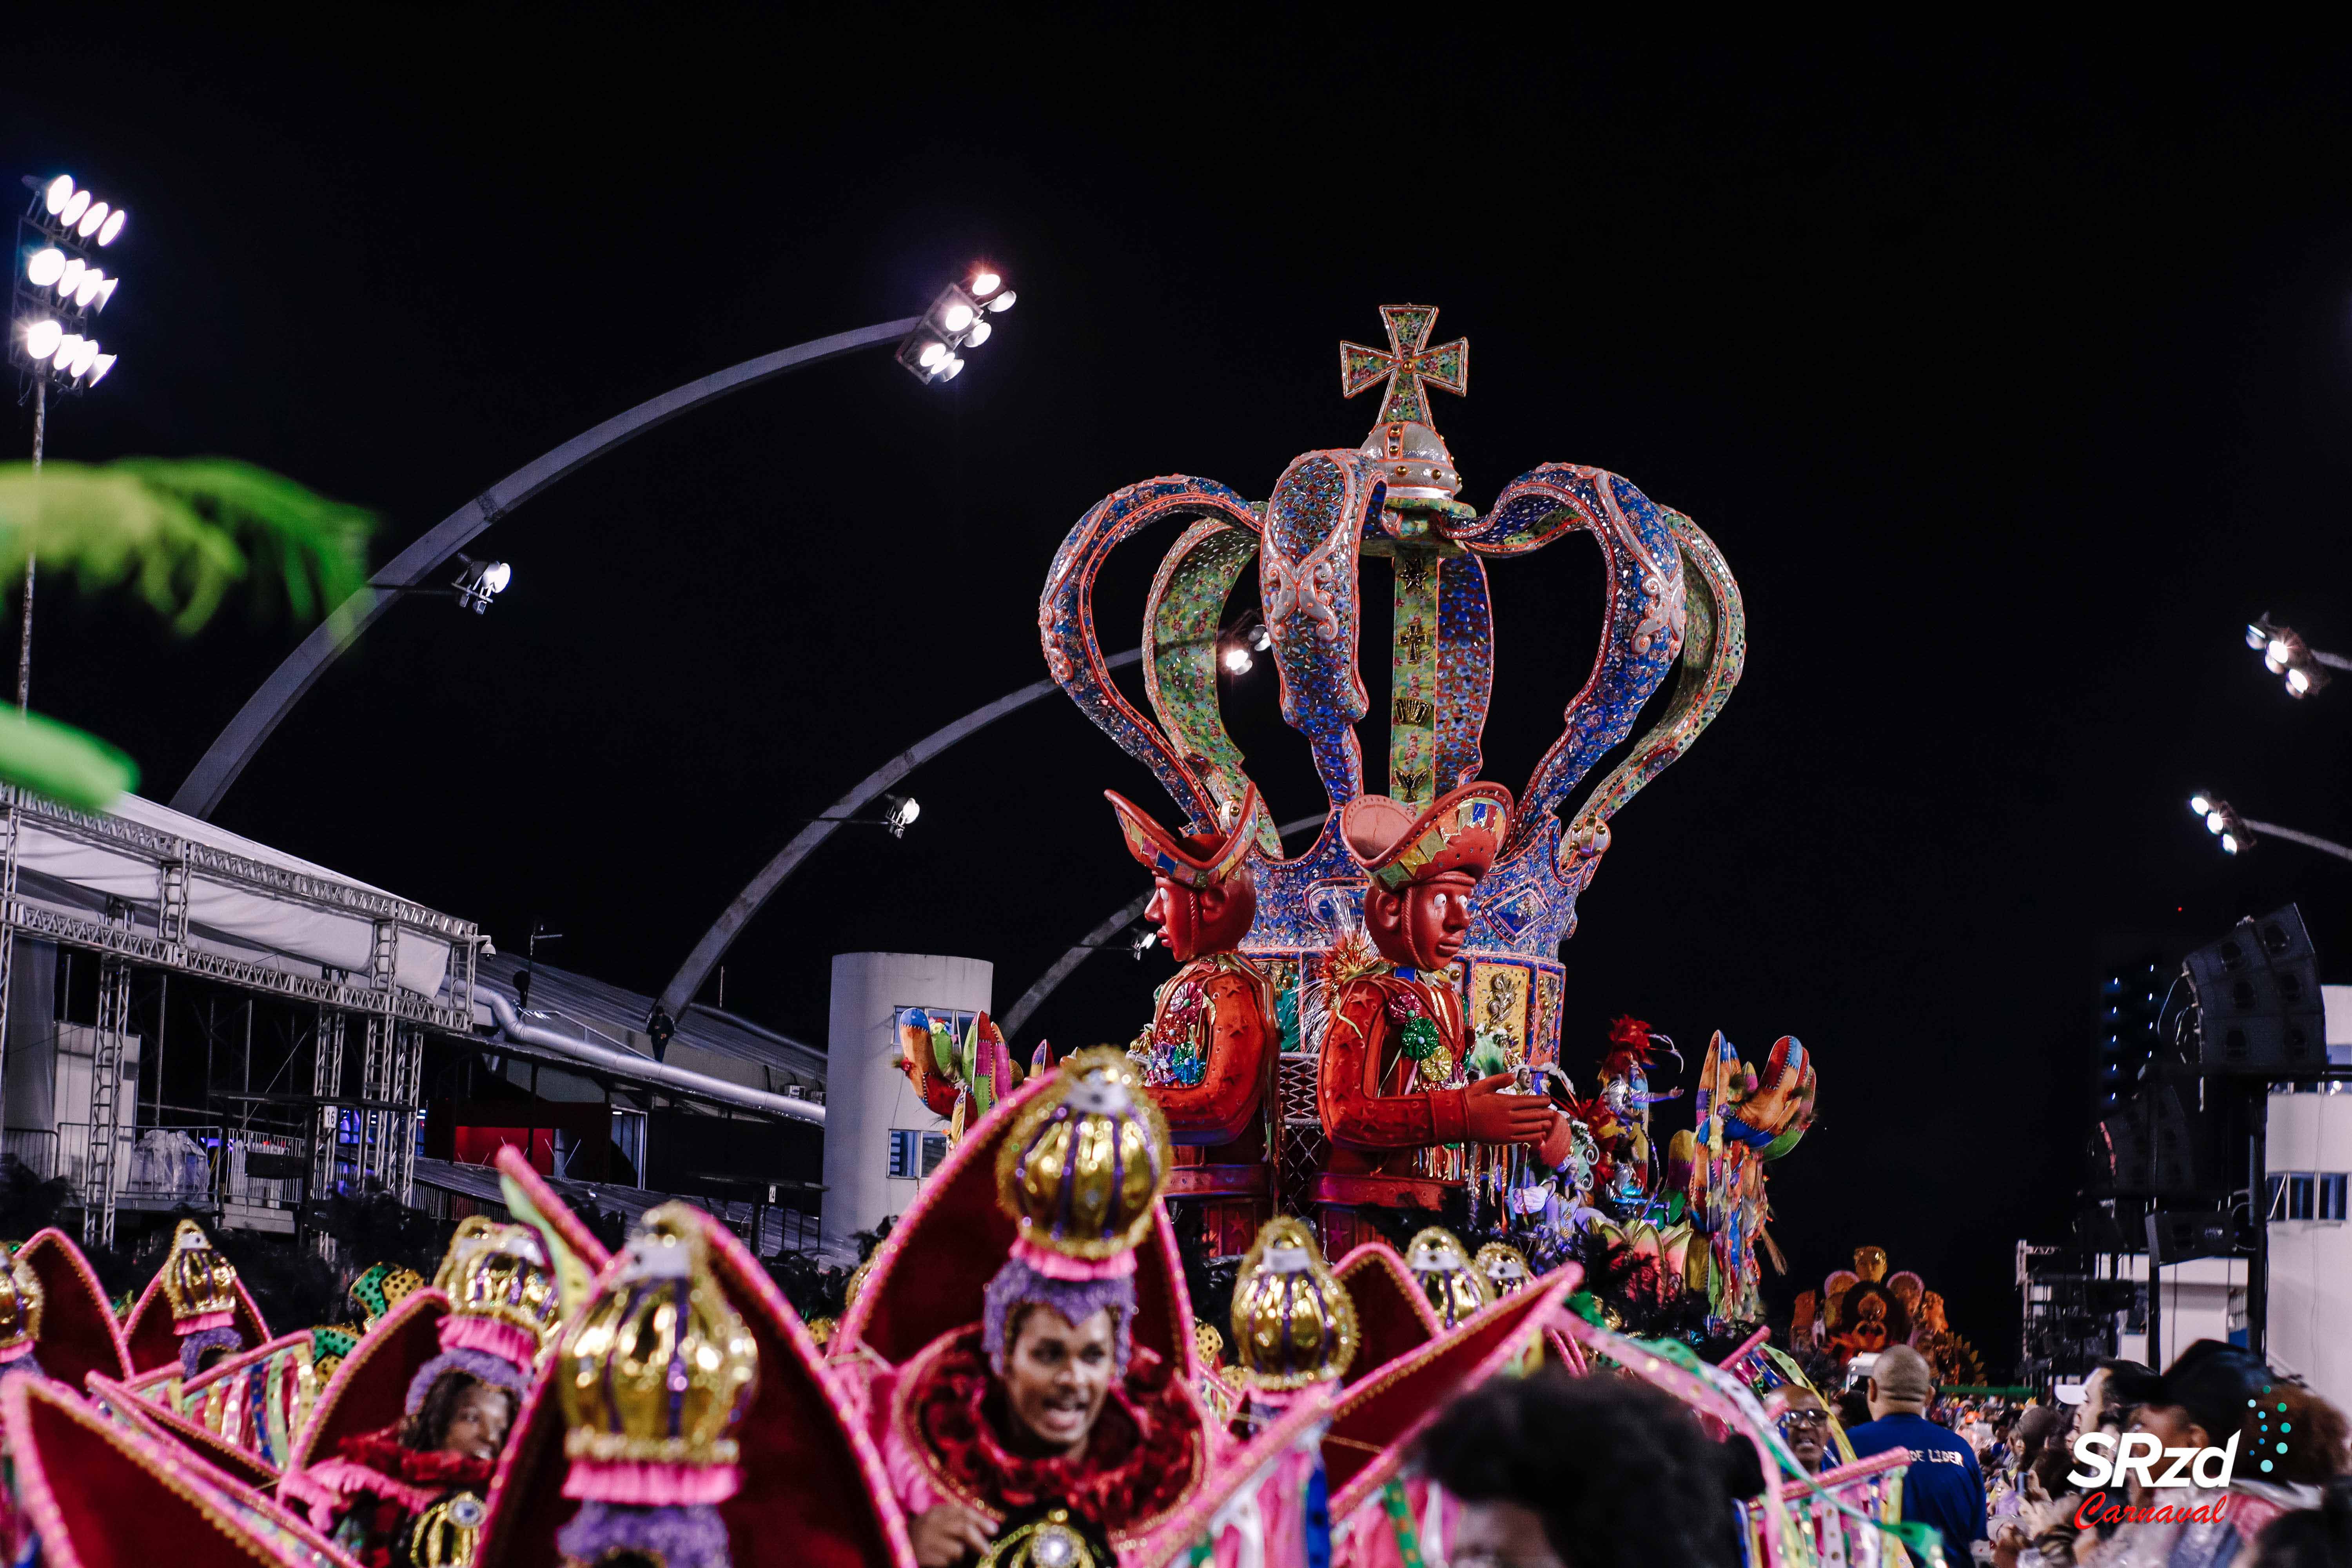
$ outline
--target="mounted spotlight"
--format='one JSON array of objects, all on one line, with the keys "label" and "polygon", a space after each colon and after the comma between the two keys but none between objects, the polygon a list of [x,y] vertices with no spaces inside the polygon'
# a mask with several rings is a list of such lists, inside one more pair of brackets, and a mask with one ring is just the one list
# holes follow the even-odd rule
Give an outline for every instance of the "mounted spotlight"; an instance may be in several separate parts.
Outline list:
[{"label": "mounted spotlight", "polygon": [[2200,792],[2190,797],[2189,804],[2192,812],[2202,819],[2209,832],[2216,837],[2224,854],[2236,855],[2249,850],[2260,841],[2230,805],[2218,797]]},{"label": "mounted spotlight", "polygon": [[899,363],[925,384],[951,380],[965,365],[959,351],[986,343],[994,330],[984,315],[1007,310],[1015,296],[1003,286],[1002,275],[983,268],[973,274],[969,287],[950,284],[937,296],[918,326],[901,342],[897,356]]},{"label": "mounted spotlight", "polygon": [[1223,668],[1229,673],[1236,676],[1246,673],[1254,667],[1254,659],[1248,647],[1236,645],[1226,647],[1222,656]]},{"label": "mounted spotlight", "polygon": [[2330,683],[2329,668],[2352,669],[2352,660],[2310,647],[2294,629],[2273,622],[2265,615],[2247,626],[2245,635],[2248,647],[2262,654],[2265,669],[2281,677],[2290,695],[2299,698],[2311,695]]},{"label": "mounted spotlight", "polygon": [[893,837],[902,837],[906,829],[919,818],[920,812],[919,802],[910,796],[897,796],[886,795],[883,798],[888,804],[882,824]]},{"label": "mounted spotlight", "polygon": [[477,562],[461,554],[457,557],[461,569],[452,584],[460,609],[469,608],[478,615],[486,612],[493,597],[504,592],[511,582],[511,566],[505,562]]}]

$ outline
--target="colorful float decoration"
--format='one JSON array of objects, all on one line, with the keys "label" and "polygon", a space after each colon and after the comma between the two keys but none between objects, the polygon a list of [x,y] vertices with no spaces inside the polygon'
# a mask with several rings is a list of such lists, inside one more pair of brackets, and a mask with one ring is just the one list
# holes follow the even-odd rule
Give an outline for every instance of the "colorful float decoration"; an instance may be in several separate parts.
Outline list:
[{"label": "colorful float decoration", "polygon": [[[1039,600],[1040,637],[1049,671],[1090,718],[1154,773],[1198,837],[1242,826],[1255,842],[1256,912],[1239,952],[1268,977],[1285,1047],[1279,1068],[1284,1122],[1301,1131],[1276,1165],[1282,1208],[1423,1207],[1433,1189],[1500,1206],[1520,1151],[1545,1142],[1554,1129],[1486,1145],[1433,1119],[1425,1143],[1397,1146],[1417,1168],[1388,1190],[1312,1191],[1334,1168],[1332,1123],[1362,1101],[1393,1097],[1385,1062],[1362,1083],[1333,1081],[1324,1057],[1337,996],[1367,973],[1366,889],[1401,868],[1405,878],[1462,837],[1483,854],[1469,919],[1433,973],[1399,975],[1425,994],[1390,1024],[1401,1048],[1416,1016],[1410,1071],[1423,1098],[1467,1091],[1475,1066],[1538,1069],[1557,1058],[1564,973],[1558,957],[1622,805],[1694,742],[1737,684],[1745,651],[1738,584],[1704,532],[1617,476],[1580,465],[1546,464],[1507,484],[1485,514],[1456,499],[1463,485],[1446,444],[1432,426],[1426,388],[1466,391],[1467,342],[1431,343],[1433,307],[1383,306],[1389,348],[1341,347],[1343,393],[1385,387],[1377,423],[1360,447],[1310,451],[1293,461],[1260,503],[1212,480],[1171,476],[1122,488],[1086,512],[1056,552]],[[1591,533],[1603,555],[1609,593],[1596,662],[1559,736],[1516,799],[1497,786],[1475,786],[1495,663],[1487,567],[1579,531]],[[1305,738],[1331,809],[1314,845],[1287,858],[1262,805],[1235,821],[1255,793],[1218,709],[1227,600],[1255,560],[1256,604],[1279,675],[1282,718]],[[1094,583],[1115,545],[1163,520],[1186,524],[1156,574],[1143,620],[1148,716],[1119,693],[1095,628]],[[1370,711],[1358,662],[1366,558],[1391,563],[1391,625],[1387,793],[1369,792],[1355,728]],[[1555,810],[1602,756],[1629,738],[1643,707],[1673,673],[1675,684],[1656,721],[1564,824]],[[1342,1252],[1372,1234],[1343,1215],[1323,1215],[1326,1251]],[[1437,889],[1414,897],[1424,926]]]},{"label": "colorful float decoration", "polygon": [[958,1141],[970,1122],[987,1113],[1021,1081],[1023,1074],[999,1028],[984,1012],[973,1016],[961,1037],[956,1034],[954,1018],[908,1007],[899,1016],[900,1068],[932,1114],[949,1121],[948,1141]]},{"label": "colorful float decoration", "polygon": [[1981,1360],[1968,1340],[1949,1328],[1942,1295],[1927,1289],[1921,1277],[1908,1269],[1890,1275],[1885,1249],[1865,1245],[1853,1252],[1853,1268],[1834,1271],[1825,1279],[1821,1292],[1802,1291],[1794,1303],[1791,1330],[1798,1342],[1822,1345],[1845,1357],[1876,1352],[1896,1343],[1906,1343],[1922,1352],[1939,1384],[1960,1386],[1982,1384],[1986,1380]]}]

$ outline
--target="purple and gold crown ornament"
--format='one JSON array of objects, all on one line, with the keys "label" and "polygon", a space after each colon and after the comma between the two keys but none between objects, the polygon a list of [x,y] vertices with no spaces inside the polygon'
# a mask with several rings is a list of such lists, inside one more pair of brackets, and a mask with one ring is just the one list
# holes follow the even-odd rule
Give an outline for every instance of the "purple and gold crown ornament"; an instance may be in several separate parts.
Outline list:
[{"label": "purple and gold crown ornament", "polygon": [[715,1506],[736,1494],[742,1481],[733,1432],[749,1405],[760,1373],[758,1346],[710,1270],[699,1213],[676,1202],[651,1209],[558,1349],[555,1379],[566,1419],[564,1496],[582,1500],[583,1508],[557,1536],[565,1562],[593,1568],[609,1558],[644,1556],[668,1568],[729,1568],[728,1535]]},{"label": "purple and gold crown ornament", "polygon": [[1492,1299],[1486,1278],[1476,1268],[1454,1234],[1440,1226],[1430,1226],[1417,1233],[1408,1243],[1403,1262],[1444,1328],[1451,1330],[1486,1305]]},{"label": "purple and gold crown ornament", "polygon": [[1310,1228],[1294,1216],[1282,1215],[1265,1223],[1238,1267],[1230,1315],[1235,1337],[1234,1377],[1256,1394],[1282,1394],[1342,1376],[1359,1351],[1360,1333],[1351,1297],[1326,1263]]},{"label": "purple and gold crown ornament", "polygon": [[158,1278],[172,1315],[184,1373],[193,1377],[206,1352],[218,1348],[235,1352],[243,1348],[243,1336],[235,1325],[238,1301],[236,1271],[194,1220],[182,1218],[175,1226],[173,1242]]},{"label": "purple and gold crown ornament", "polygon": [[[1255,563],[1255,595],[1278,673],[1281,717],[1305,739],[1331,810],[1315,844],[1286,858],[1268,810],[1247,806],[1255,855],[1256,917],[1240,949],[1271,974],[1277,995],[1300,991],[1303,968],[1360,922],[1367,869],[1349,851],[1342,815],[1368,791],[1358,726],[1373,715],[1359,658],[1368,559],[1387,562],[1391,604],[1386,799],[1409,821],[1478,776],[1495,667],[1488,568],[1583,531],[1601,547],[1607,591],[1595,664],[1506,819],[1454,979],[1516,1067],[1557,1059],[1564,974],[1558,951],[1575,928],[1577,899],[1597,870],[1617,810],[1693,743],[1727,699],[1745,660],[1744,618],[1737,583],[1706,534],[1617,475],[1578,464],[1543,464],[1505,485],[1484,513],[1461,500],[1462,472],[1433,423],[1429,390],[1467,393],[1467,341],[1433,342],[1434,307],[1382,306],[1389,346],[1341,345],[1342,393],[1383,389],[1378,420],[1360,445],[1310,451],[1293,460],[1261,503],[1210,479],[1171,475],[1125,487],[1087,510],[1057,550],[1039,600],[1040,639],[1050,673],[1099,727],[1153,773],[1200,835],[1216,831],[1251,798],[1252,782],[1220,710],[1220,641],[1232,595]],[[1148,525],[1169,520],[1185,525],[1159,566],[1145,608],[1142,644],[1149,715],[1118,691],[1094,623],[1095,582],[1112,549]],[[1561,816],[1571,791],[1630,737],[1624,758]]]},{"label": "purple and gold crown ornament", "polygon": [[1167,1125],[1131,1058],[1117,1047],[1101,1047],[1074,1053],[1061,1064],[1057,1083],[1024,1110],[998,1149],[997,1175],[1000,1203],[1019,1226],[1014,1253],[1042,1271],[1070,1279],[1103,1272],[1132,1273],[1134,1249],[1148,1234],[1172,1162]]}]

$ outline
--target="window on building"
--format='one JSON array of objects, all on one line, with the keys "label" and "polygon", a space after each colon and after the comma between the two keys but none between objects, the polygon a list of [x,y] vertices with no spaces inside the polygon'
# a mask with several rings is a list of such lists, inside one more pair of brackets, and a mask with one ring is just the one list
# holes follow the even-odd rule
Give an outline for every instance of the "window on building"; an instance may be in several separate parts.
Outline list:
[{"label": "window on building", "polygon": [[2288,1173],[2285,1178],[2285,1199],[2284,1218],[2292,1221],[2309,1220],[2314,1217],[2316,1182],[2313,1173]]},{"label": "window on building", "polygon": [[2352,1173],[2320,1173],[2317,1178],[2317,1218],[2329,1221],[2345,1221],[2347,1217],[2347,1184],[2352,1184]]},{"label": "window on building", "polygon": [[889,1132],[889,1174],[890,1179],[911,1180],[927,1178],[933,1173],[947,1153],[947,1139],[943,1133],[910,1129],[892,1129]]}]

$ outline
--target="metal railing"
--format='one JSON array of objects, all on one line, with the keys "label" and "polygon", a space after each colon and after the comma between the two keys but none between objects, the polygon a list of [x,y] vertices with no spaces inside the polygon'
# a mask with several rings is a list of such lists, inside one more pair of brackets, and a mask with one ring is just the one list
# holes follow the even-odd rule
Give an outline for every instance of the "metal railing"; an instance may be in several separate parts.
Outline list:
[{"label": "metal railing", "polygon": [[55,1131],[44,1129],[7,1129],[0,1131],[0,1157],[14,1158],[41,1181],[53,1179],[57,1170],[58,1135]]}]

